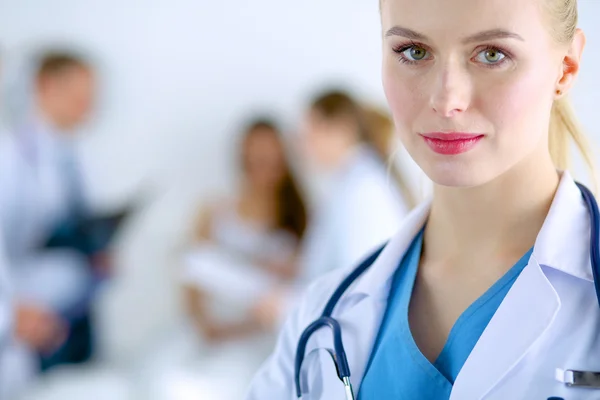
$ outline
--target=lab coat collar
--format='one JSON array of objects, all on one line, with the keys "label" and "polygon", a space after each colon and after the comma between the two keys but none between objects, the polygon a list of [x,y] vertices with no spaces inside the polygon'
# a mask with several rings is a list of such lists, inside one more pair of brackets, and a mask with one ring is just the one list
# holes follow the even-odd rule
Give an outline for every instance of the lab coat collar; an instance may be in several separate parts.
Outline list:
[{"label": "lab coat collar", "polygon": [[59,128],[47,117],[40,111],[31,116],[29,127],[34,130],[37,135],[48,141],[58,143],[66,142],[69,136],[66,132]]},{"label": "lab coat collar", "polygon": [[589,256],[590,218],[580,192],[568,171],[563,173],[550,209],[536,240],[532,256],[529,262],[513,285],[476,344],[462,368],[454,384],[451,400],[468,398],[481,399],[491,392],[519,363],[535,345],[536,341],[552,326],[561,308],[562,300],[543,268],[551,268],[581,279],[593,281]]},{"label": "lab coat collar", "polygon": [[[589,256],[589,245],[590,223],[589,214],[578,188],[569,172],[561,172],[561,178],[548,214],[536,239],[532,256],[540,265],[553,268],[578,278],[593,281]],[[375,262],[364,274],[353,287],[349,288],[348,293],[360,293],[370,295],[380,295],[384,297],[388,295],[392,277],[400,261],[414,238],[424,225],[428,217],[431,206],[430,198],[411,212],[403,222],[398,233],[392,238]]]},{"label": "lab coat collar", "polygon": [[548,214],[536,240],[533,252],[533,256],[540,265],[550,267],[581,279],[593,281],[590,255],[590,243],[589,239],[591,227],[590,216],[580,191],[569,172],[565,171],[562,175],[560,183]]},{"label": "lab coat collar", "polygon": [[20,146],[22,146],[26,154],[30,155],[34,154],[34,158],[37,162],[41,158],[58,156],[70,151],[71,144],[71,139],[68,134],[58,128],[46,117],[40,112],[32,114],[16,131],[16,139]]},{"label": "lab coat collar", "polygon": [[544,267],[551,268],[581,279],[593,280],[589,252],[590,218],[579,189],[568,172],[564,172],[550,209],[536,240],[532,256],[528,264],[513,285],[486,328],[463,366],[454,384],[451,399],[482,399],[496,387],[524,358],[537,341],[553,324],[561,308],[562,303],[561,298],[544,271]]},{"label": "lab coat collar", "polygon": [[398,266],[400,261],[415,237],[424,225],[430,211],[431,205],[431,200],[428,200],[410,212],[401,225],[399,232],[390,240],[372,266],[365,272],[363,277],[357,281],[356,285],[348,290],[349,293],[360,293],[370,295],[380,294],[383,297],[387,297],[393,275]]}]

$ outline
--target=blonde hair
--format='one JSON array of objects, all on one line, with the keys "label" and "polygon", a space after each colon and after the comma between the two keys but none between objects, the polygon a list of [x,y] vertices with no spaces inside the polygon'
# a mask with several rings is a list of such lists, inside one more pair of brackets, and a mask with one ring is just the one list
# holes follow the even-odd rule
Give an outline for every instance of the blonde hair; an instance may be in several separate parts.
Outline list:
[{"label": "blonde hair", "polygon": [[[553,161],[556,167],[562,171],[570,168],[570,144],[574,143],[584,160],[595,183],[595,175],[593,157],[589,143],[576,117],[568,98],[563,97],[555,101],[552,107],[549,134],[549,150]],[[578,17],[577,0],[542,0],[542,6],[546,15],[551,36],[558,44],[569,45],[573,40],[577,31]]]},{"label": "blonde hair", "polygon": [[374,106],[365,106],[364,110],[367,140],[377,151],[381,158],[388,160],[388,170],[401,193],[403,198],[409,209],[411,209],[417,205],[417,199],[410,188],[404,173],[394,163],[392,159],[395,148],[394,144],[395,132],[395,127],[393,122],[388,113]]}]

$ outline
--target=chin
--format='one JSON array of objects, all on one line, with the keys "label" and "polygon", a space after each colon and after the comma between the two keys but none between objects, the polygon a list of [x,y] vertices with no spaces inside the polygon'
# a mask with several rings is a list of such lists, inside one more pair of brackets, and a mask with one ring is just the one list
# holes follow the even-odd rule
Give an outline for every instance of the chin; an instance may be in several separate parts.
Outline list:
[{"label": "chin", "polygon": [[483,168],[472,163],[451,161],[441,161],[436,162],[428,162],[420,165],[424,172],[433,183],[440,186],[462,188],[469,188],[483,185],[495,179],[498,176]]},{"label": "chin", "polygon": [[493,155],[484,151],[480,145],[470,151],[464,153],[453,155],[446,155],[435,153],[421,142],[414,144],[410,143],[407,147],[408,152],[421,169],[434,184],[445,187],[468,188],[480,186],[485,184],[497,178],[503,172],[498,170],[498,165],[492,161]]}]

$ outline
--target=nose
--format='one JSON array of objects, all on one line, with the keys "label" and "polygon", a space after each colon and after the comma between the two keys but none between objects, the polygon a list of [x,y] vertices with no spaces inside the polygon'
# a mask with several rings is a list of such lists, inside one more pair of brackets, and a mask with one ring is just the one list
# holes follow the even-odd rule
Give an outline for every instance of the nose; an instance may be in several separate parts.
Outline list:
[{"label": "nose", "polygon": [[469,107],[471,99],[471,83],[468,75],[468,71],[458,61],[448,60],[446,63],[440,64],[438,68],[434,73],[436,74],[433,78],[433,88],[430,99],[430,104],[435,113],[445,118],[451,118],[458,114],[466,111]]}]

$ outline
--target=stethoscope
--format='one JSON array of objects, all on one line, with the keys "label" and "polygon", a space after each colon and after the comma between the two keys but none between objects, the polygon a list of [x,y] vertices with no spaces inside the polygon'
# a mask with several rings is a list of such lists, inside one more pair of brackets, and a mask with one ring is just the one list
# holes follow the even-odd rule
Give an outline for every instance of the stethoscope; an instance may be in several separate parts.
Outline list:
[{"label": "stethoscope", "polygon": [[[345,292],[374,262],[384,249],[384,245],[367,258],[342,281],[328,301],[320,318],[309,325],[301,335],[297,347],[295,362],[295,387],[298,400],[302,398],[302,392],[300,375],[308,341],[314,332],[324,327],[329,327],[333,335],[333,350],[328,350],[336,367],[338,377],[343,383],[347,400],[355,400],[350,378],[351,374],[343,344],[341,327],[337,320],[332,317],[333,310]],[[590,256],[597,299],[600,306],[600,213],[597,203],[591,191],[582,184],[577,183],[587,207],[591,218],[590,251]],[[571,371],[573,376],[586,375],[578,371]],[[587,378],[581,377],[580,385],[585,386],[584,379],[589,379],[586,374]],[[574,379],[569,386],[577,386],[578,382]]]}]

